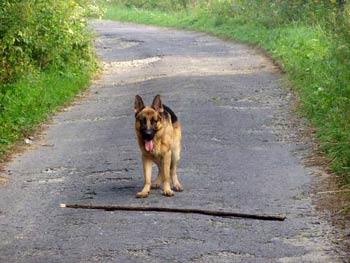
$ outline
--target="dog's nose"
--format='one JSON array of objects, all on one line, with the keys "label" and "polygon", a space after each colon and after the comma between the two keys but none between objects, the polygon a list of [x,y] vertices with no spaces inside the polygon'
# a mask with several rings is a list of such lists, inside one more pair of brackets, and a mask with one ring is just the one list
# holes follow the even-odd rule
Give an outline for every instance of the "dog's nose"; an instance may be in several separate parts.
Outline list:
[{"label": "dog's nose", "polygon": [[142,133],[143,136],[145,140],[152,140],[154,136],[154,130],[150,129],[145,129]]},{"label": "dog's nose", "polygon": [[150,129],[146,129],[145,131],[145,135],[152,135],[153,131]]}]

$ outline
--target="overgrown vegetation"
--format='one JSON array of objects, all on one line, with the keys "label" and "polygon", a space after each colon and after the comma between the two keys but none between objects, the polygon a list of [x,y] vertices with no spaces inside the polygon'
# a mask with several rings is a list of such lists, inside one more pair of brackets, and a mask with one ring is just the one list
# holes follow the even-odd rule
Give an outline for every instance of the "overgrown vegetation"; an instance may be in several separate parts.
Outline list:
[{"label": "overgrown vegetation", "polygon": [[310,121],[316,129],[320,144],[320,148],[330,161],[332,168],[339,173],[343,174],[346,182],[350,183],[350,2],[343,0],[298,0],[294,1],[282,0],[263,1],[255,0],[246,1],[242,0],[220,0],[192,1],[166,0],[153,1],[137,0],[114,0],[106,2],[107,8],[105,18],[193,29],[200,30],[223,36],[241,40],[260,45],[269,51],[287,73],[293,87],[299,94],[302,104],[302,112]]},{"label": "overgrown vegetation", "polygon": [[35,125],[46,118],[48,113],[53,111],[56,107],[70,100],[77,92],[88,84],[90,76],[96,68],[96,64],[91,44],[91,33],[86,30],[87,22],[85,15],[95,11],[95,6],[88,0],[73,1],[57,0],[1,0],[0,5],[0,155],[5,150],[8,144],[24,136]]}]

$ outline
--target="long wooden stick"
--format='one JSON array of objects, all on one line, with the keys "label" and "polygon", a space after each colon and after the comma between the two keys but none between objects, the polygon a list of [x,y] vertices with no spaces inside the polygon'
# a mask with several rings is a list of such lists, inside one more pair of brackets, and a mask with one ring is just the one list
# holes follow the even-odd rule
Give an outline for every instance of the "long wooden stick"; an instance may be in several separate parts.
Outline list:
[{"label": "long wooden stick", "polygon": [[207,210],[187,208],[178,208],[156,207],[152,207],[130,206],[125,206],[103,205],[93,205],[71,204],[60,204],[61,209],[62,208],[87,209],[96,209],[108,211],[117,211],[115,210],[124,211],[150,211],[157,212],[180,213],[186,213],[207,215],[211,216],[228,217],[236,217],[263,220],[284,221],[286,218],[286,216],[280,215],[255,214],[247,214],[235,212],[219,211]]}]

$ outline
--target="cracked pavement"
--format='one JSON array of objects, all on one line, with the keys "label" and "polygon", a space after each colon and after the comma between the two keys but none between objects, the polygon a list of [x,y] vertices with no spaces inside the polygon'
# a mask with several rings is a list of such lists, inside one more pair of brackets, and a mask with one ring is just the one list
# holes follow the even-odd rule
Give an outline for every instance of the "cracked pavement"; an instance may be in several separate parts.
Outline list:
[{"label": "cracked pavement", "polygon": [[[0,186],[0,262],[242,262],[246,263],[273,262],[287,263],[314,262],[346,262],[333,243],[333,229],[316,211],[309,193],[315,180],[311,175],[318,167],[305,168],[302,163],[308,144],[297,136],[298,128],[289,112],[293,97],[284,84],[278,69],[259,51],[240,43],[222,40],[202,33],[107,21],[93,20],[90,25],[99,33],[94,43],[104,65],[103,75],[91,85],[89,94],[57,114],[40,138],[35,138],[29,150],[17,156],[5,166],[8,183]],[[153,190],[147,199],[136,199],[134,194],[141,189],[143,181],[140,155],[134,131],[133,103],[135,94],[140,94],[148,105],[157,93],[162,95],[163,102],[171,107],[178,115],[183,127],[183,149],[178,174],[185,190],[171,198],[163,197],[159,190]],[[60,203],[71,203],[106,205],[140,205],[230,210],[251,213],[286,214],[288,219],[283,222],[275,222],[184,214],[172,214],[151,212],[101,211],[58,208]]]}]

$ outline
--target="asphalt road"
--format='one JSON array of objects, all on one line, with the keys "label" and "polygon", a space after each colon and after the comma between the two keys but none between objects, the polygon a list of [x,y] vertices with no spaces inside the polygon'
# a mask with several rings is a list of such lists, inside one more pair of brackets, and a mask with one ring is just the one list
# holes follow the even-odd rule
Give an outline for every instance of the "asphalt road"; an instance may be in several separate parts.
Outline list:
[{"label": "asphalt road", "polygon": [[[297,129],[289,112],[292,97],[277,69],[260,51],[242,44],[223,40],[200,33],[105,21],[92,21],[91,25],[99,34],[95,42],[97,50],[105,64],[102,76],[94,82],[86,96],[56,115],[41,137],[34,139],[28,150],[14,158],[6,167],[7,184],[0,186],[0,262],[238,262],[285,262],[342,262],[333,243],[332,228],[319,216],[312,203],[309,192],[315,179],[310,175],[317,167],[307,168],[302,165],[307,143],[298,139]],[[159,190],[153,190],[147,199],[138,199],[134,196],[142,187],[143,179],[140,155],[135,136],[133,106],[135,94],[141,94],[148,105],[159,92],[163,101],[177,113],[183,128],[183,151],[178,173],[185,190],[172,197],[164,197]],[[220,209],[251,213],[285,214],[288,218],[283,222],[276,222],[174,213],[98,211],[59,208],[59,203],[69,203],[109,205],[146,205],[182,208]]]}]

